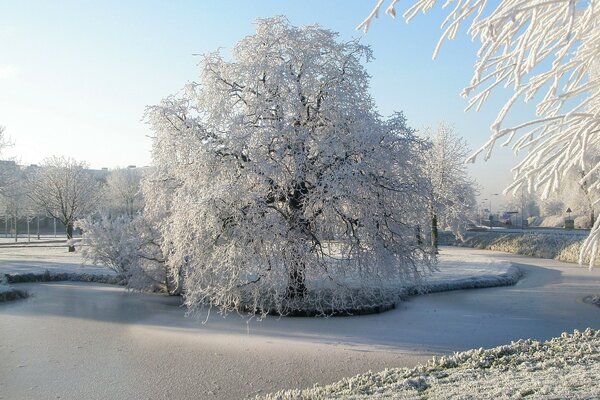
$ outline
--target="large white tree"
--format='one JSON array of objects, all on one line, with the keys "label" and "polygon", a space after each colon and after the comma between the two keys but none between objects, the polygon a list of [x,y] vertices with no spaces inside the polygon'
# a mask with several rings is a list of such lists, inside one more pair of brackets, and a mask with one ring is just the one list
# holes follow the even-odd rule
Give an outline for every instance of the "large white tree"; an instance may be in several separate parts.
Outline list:
[{"label": "large white tree", "polygon": [[232,310],[290,312],[302,303],[324,313],[366,306],[398,295],[385,287],[419,280],[428,267],[430,248],[419,244],[414,230],[421,221],[423,185],[417,173],[419,167],[414,148],[418,140],[410,133],[401,114],[383,122],[377,114],[368,91],[369,78],[362,64],[372,58],[370,49],[356,41],[340,42],[334,32],[315,26],[295,28],[282,17],[256,21],[256,33],[241,40],[233,49],[231,61],[216,53],[205,55],[201,62],[201,81],[188,85],[178,97],[170,97],[147,112],[154,132],[154,174],[148,178],[146,213],[161,213],[164,252],[173,276],[184,276],[185,303],[193,310],[207,305],[218,306],[223,313]]},{"label": "large white tree", "polygon": [[433,247],[438,247],[438,228],[451,229],[458,237],[466,227],[469,218],[475,211],[476,205],[475,194],[477,185],[469,178],[465,160],[469,152],[467,144],[454,130],[448,123],[440,123],[435,132],[428,130],[428,146],[424,149],[423,160],[423,173],[428,183],[427,197],[429,214],[431,223],[431,235]]},{"label": "large white tree", "polygon": [[[73,229],[75,220],[95,210],[101,195],[99,182],[87,171],[85,163],[61,157],[52,157],[45,160],[41,167],[32,172],[29,179],[28,195],[35,205],[52,217],[60,221],[66,228],[66,234],[69,241],[73,238]],[[75,251],[74,245],[70,241],[68,246],[69,252]]]},{"label": "large white tree", "polygon": [[[496,88],[503,86],[511,88],[513,93],[492,124],[492,136],[470,159],[483,152],[487,159],[498,141],[513,145],[515,152],[528,150],[528,155],[514,168],[515,180],[508,190],[518,191],[522,185],[527,185],[530,192],[537,191],[544,197],[559,188],[571,170],[582,167],[589,156],[596,156],[600,151],[600,0],[507,0],[492,2],[485,0],[449,0],[443,3],[435,0],[418,0],[403,14],[408,22],[420,12],[426,13],[440,3],[450,11],[442,26],[443,34],[434,52],[434,58],[444,40],[455,38],[462,23],[470,23],[468,33],[481,43],[471,82],[463,91],[463,95],[470,98],[468,108],[479,108]],[[510,110],[519,99],[537,100],[537,119],[506,127],[504,122]],[[377,0],[372,12],[358,28],[366,30],[386,3],[388,14],[395,16],[398,0]],[[600,220],[596,220],[594,227],[582,254],[592,252],[591,267],[600,244]],[[589,181],[600,167],[597,161],[588,171],[587,175],[580,178],[594,192],[595,202],[600,199],[600,180]]]}]

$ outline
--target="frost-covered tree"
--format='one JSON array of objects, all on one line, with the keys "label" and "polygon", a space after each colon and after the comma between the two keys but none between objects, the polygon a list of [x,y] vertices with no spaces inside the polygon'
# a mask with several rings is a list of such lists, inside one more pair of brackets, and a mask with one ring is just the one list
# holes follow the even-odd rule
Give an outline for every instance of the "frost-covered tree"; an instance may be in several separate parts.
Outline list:
[{"label": "frost-covered tree", "polygon": [[386,285],[418,280],[427,269],[431,250],[418,243],[415,233],[423,201],[415,148],[417,142],[400,114],[384,123],[377,114],[368,91],[369,78],[361,62],[371,59],[371,49],[355,41],[339,42],[335,33],[316,26],[297,28],[289,25],[283,17],[256,21],[256,33],[241,40],[233,49],[230,61],[215,53],[205,55],[200,64],[201,81],[188,85],[179,97],[170,97],[148,111],[148,119],[155,133],[153,153],[154,171],[145,190],[146,213],[160,213],[164,253],[173,276],[183,276],[185,302],[192,311],[205,305],[218,306],[221,312],[236,310],[286,313],[304,303],[323,313],[368,305],[399,294],[386,291]]},{"label": "frost-covered tree", "polygon": [[75,226],[83,230],[81,252],[84,259],[95,264],[100,264],[110,268],[125,279],[129,288],[141,290],[163,291],[173,295],[176,291],[168,277],[165,263],[160,248],[159,235],[142,215],[136,215],[133,219],[126,215],[111,216],[107,214],[103,214],[96,218],[89,217],[78,220]]},{"label": "frost-covered tree", "polygon": [[135,168],[124,168],[111,170],[106,180],[105,191],[105,196],[110,209],[118,213],[122,213],[126,215],[131,219],[141,210],[143,201],[141,192],[140,181],[142,176],[140,170]]},{"label": "frost-covered tree", "polygon": [[[6,161],[0,161],[0,191],[7,185],[10,179],[11,175],[11,163]],[[5,127],[0,125],[0,154],[1,156],[3,151],[9,144],[6,134]]]},{"label": "frost-covered tree", "polygon": [[[526,184],[529,191],[539,191],[545,199],[551,192],[559,189],[569,171],[583,165],[587,156],[597,154],[600,147],[600,17],[600,2],[596,0],[552,0],[548,1],[508,0],[493,2],[486,0],[449,1],[442,3],[450,11],[442,26],[444,31],[434,53],[435,58],[444,39],[455,39],[461,24],[468,22],[470,35],[481,42],[472,82],[463,90],[463,96],[470,97],[468,108],[478,109],[498,86],[504,86],[512,89],[513,94],[502,108],[492,126],[492,136],[470,159],[483,152],[489,157],[496,143],[500,140],[507,144],[513,143],[514,152],[529,150],[528,154],[514,169],[515,181],[507,190],[517,191]],[[538,118],[508,127],[503,124],[510,110],[519,99],[538,101],[536,111]],[[358,28],[366,30],[384,5],[388,4],[387,13],[395,17],[398,0],[378,0],[372,12]],[[403,16],[409,21],[420,12],[426,13],[440,2],[434,0],[415,0]],[[593,252],[589,266],[594,266],[594,259],[600,244],[600,222],[597,220],[583,252]],[[589,182],[590,177],[600,169],[600,163],[596,162],[580,180],[586,181],[595,193],[595,201],[599,200],[600,181]]]},{"label": "frost-covered tree", "polygon": [[423,153],[423,173],[428,184],[427,198],[430,221],[432,243],[433,247],[438,247],[438,228],[449,228],[460,237],[468,222],[468,219],[476,209],[476,203],[475,194],[476,190],[475,183],[469,178],[465,160],[469,152],[467,144],[461,137],[457,135],[452,127],[446,123],[440,123],[435,132],[428,130],[428,144]]},{"label": "frost-covered tree", "polygon": [[4,126],[0,125],[0,154],[1,154],[3,150],[7,145],[7,141],[6,137],[5,128]]},{"label": "frost-covered tree", "polygon": [[45,160],[42,166],[34,171],[29,178],[28,195],[35,205],[52,217],[60,221],[66,228],[66,233],[69,243],[68,248],[70,253],[76,250],[72,243],[74,223],[76,219],[84,216],[96,208],[101,194],[99,182],[87,172],[85,163],[61,157],[52,157]]},{"label": "frost-covered tree", "polygon": [[3,184],[0,188],[0,206],[4,215],[5,221],[5,225],[9,225],[13,227],[16,241],[18,240],[18,222],[20,218],[27,214],[27,210],[30,208],[26,197],[23,178],[24,176],[23,172],[15,162],[4,162],[2,165],[2,180]]}]

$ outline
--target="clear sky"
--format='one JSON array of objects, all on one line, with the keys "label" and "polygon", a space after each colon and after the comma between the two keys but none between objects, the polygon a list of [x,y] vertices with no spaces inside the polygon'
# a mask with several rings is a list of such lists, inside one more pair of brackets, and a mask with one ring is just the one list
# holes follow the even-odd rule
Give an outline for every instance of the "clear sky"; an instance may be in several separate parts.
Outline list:
[{"label": "clear sky", "polygon": [[[62,155],[88,162],[94,168],[150,164],[150,131],[143,121],[144,108],[177,91],[187,82],[198,78],[197,55],[220,48],[229,49],[241,38],[253,32],[253,21],[257,18],[285,14],[293,25],[318,24],[338,32],[343,40],[358,37],[373,48],[376,60],[366,66],[372,77],[372,93],[382,115],[390,115],[395,109],[404,111],[411,126],[420,129],[443,120],[452,123],[473,149],[480,147],[489,135],[489,127],[504,99],[503,94],[493,97],[481,112],[463,112],[467,102],[459,96],[460,90],[469,82],[477,46],[465,35],[445,45],[438,59],[432,62],[431,55],[440,33],[439,27],[443,14],[439,9],[408,24],[383,14],[366,35],[354,29],[370,12],[376,0],[316,0],[122,1],[18,1],[0,0],[0,124],[4,125],[15,145],[4,154],[16,158],[23,164],[39,163],[47,156]],[[510,181],[509,168],[517,162],[507,149],[499,149],[490,162],[479,161],[470,169],[483,188],[482,198],[501,191]],[[523,120],[524,110],[517,110],[517,120]]]}]

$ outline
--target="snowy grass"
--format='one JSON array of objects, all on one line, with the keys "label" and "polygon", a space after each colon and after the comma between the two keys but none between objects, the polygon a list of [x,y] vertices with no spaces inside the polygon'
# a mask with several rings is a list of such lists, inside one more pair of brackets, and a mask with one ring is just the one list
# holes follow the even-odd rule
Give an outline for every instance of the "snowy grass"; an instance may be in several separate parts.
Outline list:
[{"label": "snowy grass", "polygon": [[47,270],[40,273],[8,274],[4,275],[7,282],[11,284],[20,283],[41,282],[64,281],[90,282],[120,285],[124,285],[125,283],[123,279],[115,275],[105,275],[82,273],[75,272],[71,273],[67,272],[51,272]]},{"label": "snowy grass", "polygon": [[[384,289],[395,293],[388,296],[395,301],[375,301],[365,302],[360,299],[356,301],[357,306],[346,310],[339,314],[354,315],[377,313],[394,308],[394,302],[412,295],[453,290],[501,286],[515,284],[521,276],[520,269],[506,262],[492,262],[489,258],[471,255],[466,257],[448,253],[442,247],[437,270],[428,276],[422,284],[409,286],[389,284]],[[6,283],[18,283],[52,281],[76,281],[118,284],[125,284],[114,272],[102,266],[94,265],[83,265],[83,261],[79,253],[68,253],[64,247],[20,247],[18,248],[4,248],[0,258],[0,277],[6,276]],[[332,313],[321,304],[311,306],[310,302],[300,307],[291,307],[297,310],[290,314],[299,316],[328,315]]]},{"label": "snowy grass", "polygon": [[600,375],[600,332],[589,328],[582,332],[576,331],[572,334],[563,333],[560,337],[543,342],[527,339],[489,349],[474,349],[439,358],[435,357],[425,364],[412,368],[395,368],[376,373],[370,372],[345,379],[331,385],[314,387],[309,389],[280,391],[262,398],[271,400],[328,399],[442,399],[451,398],[504,399],[516,399],[525,397],[533,399],[558,398],[598,398],[600,394],[598,379]]},{"label": "snowy grass", "polygon": [[[316,294],[310,289],[303,299],[292,299],[286,304],[287,316],[308,317],[326,315],[360,315],[380,313],[393,309],[397,303],[412,296],[436,292],[515,285],[523,275],[519,268],[506,261],[493,261],[489,258],[484,256],[471,254],[467,257],[448,251],[442,247],[440,251],[440,255],[435,271],[425,277],[421,282],[410,284],[391,282],[382,282],[378,290],[372,290],[365,294],[361,292],[359,288],[346,290],[343,294],[348,297],[342,301],[349,306],[343,309],[333,307],[335,301],[339,301],[340,292],[334,294],[328,292],[329,288],[325,286],[312,286],[317,288]],[[266,314],[277,315],[264,304],[262,309],[267,310]]]},{"label": "snowy grass", "polygon": [[595,305],[599,307],[600,307],[600,295],[591,295],[593,296],[588,296],[584,297],[583,301],[587,303]]},{"label": "snowy grass", "polygon": [[[458,244],[461,246],[505,252],[555,260],[573,263],[578,263],[580,250],[585,238],[580,236],[567,234],[529,233],[490,233],[474,232],[468,234],[465,241]],[[600,260],[598,260],[596,265],[600,265]],[[584,261],[589,263],[589,258]]]},{"label": "snowy grass", "polygon": [[17,289],[11,286],[4,284],[0,283],[0,303],[15,300],[22,299],[28,297],[28,292],[24,290]]},{"label": "snowy grass", "polygon": [[0,301],[17,300],[28,296],[26,291],[12,287],[10,284],[34,282],[63,281],[76,281],[115,284],[123,284],[122,279],[116,276],[114,272],[102,266],[92,265],[84,265],[81,256],[77,253],[68,253],[62,242],[58,245],[50,239],[46,238],[38,243],[13,245],[5,239],[1,244],[0,265]]}]

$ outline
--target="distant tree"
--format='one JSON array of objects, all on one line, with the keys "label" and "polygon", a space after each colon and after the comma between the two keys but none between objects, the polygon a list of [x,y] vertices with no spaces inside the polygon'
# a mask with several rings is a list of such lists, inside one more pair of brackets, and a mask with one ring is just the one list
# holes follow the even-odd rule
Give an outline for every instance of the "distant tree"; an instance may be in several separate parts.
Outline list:
[{"label": "distant tree", "polygon": [[[423,210],[423,184],[416,173],[418,160],[413,148],[417,142],[400,114],[385,122],[380,120],[368,91],[368,76],[361,62],[371,58],[371,49],[355,41],[340,43],[335,33],[316,26],[298,28],[290,26],[282,17],[256,21],[256,33],[240,41],[234,48],[231,61],[224,60],[217,52],[206,55],[201,62],[201,82],[188,85],[180,98],[170,97],[147,112],[155,134],[153,156],[155,170],[145,193],[148,212],[168,213],[162,225],[163,245],[172,276],[184,276],[185,302],[193,311],[207,304],[220,307],[221,312],[236,310],[289,312],[299,302],[311,303],[316,310],[328,312],[369,304],[382,296],[398,295],[384,289],[391,283],[417,280],[428,269],[429,246],[418,244],[414,231]],[[328,239],[334,230],[334,240]]]},{"label": "distant tree", "polygon": [[[544,198],[562,186],[569,171],[582,165],[586,157],[598,155],[600,146],[600,2],[596,0],[546,1],[505,0],[491,4],[486,0],[450,1],[442,3],[450,10],[443,24],[444,32],[434,52],[435,58],[444,39],[455,39],[461,23],[470,22],[469,33],[480,40],[481,44],[471,84],[462,91],[465,97],[474,93],[467,108],[479,108],[496,88],[502,86],[512,88],[513,94],[502,108],[493,124],[491,138],[469,159],[473,161],[478,154],[484,152],[487,160],[498,140],[508,144],[517,138],[513,145],[515,152],[530,150],[514,170],[516,180],[507,190],[517,191],[524,185],[531,191],[538,191]],[[538,99],[536,111],[538,118],[510,127],[503,126],[509,111],[520,98],[526,100]],[[404,15],[407,22],[420,12],[426,13],[440,2],[434,0],[416,0]],[[600,168],[598,159],[581,179],[593,191],[594,203],[600,199],[600,180],[589,180]],[[600,223],[597,219],[586,245],[582,247],[582,255],[600,249]],[[386,1],[377,0],[375,8],[358,28],[367,30]],[[395,16],[397,0],[390,0],[386,13]],[[596,253],[590,257],[590,268],[594,265]]]},{"label": "distant tree", "polygon": [[23,173],[15,162],[9,162],[3,164],[2,173],[2,185],[0,188],[0,205],[4,214],[5,222],[5,226],[13,226],[16,242],[18,239],[18,222],[20,218],[26,214],[29,207],[23,183]]},{"label": "distant tree", "polygon": [[142,209],[142,197],[140,185],[141,175],[140,170],[132,168],[124,168],[111,170],[106,180],[105,191],[110,208],[126,215],[131,219]]},{"label": "distant tree", "polygon": [[[12,171],[12,163],[4,161],[0,161],[0,195],[2,190],[9,182],[11,177]],[[2,155],[3,150],[10,144],[7,138],[6,132],[4,127],[0,125],[0,155]]]},{"label": "distant tree", "polygon": [[432,245],[437,248],[438,244],[438,228],[451,228],[459,237],[467,224],[469,216],[475,211],[476,205],[475,195],[476,189],[475,183],[469,177],[465,162],[469,149],[464,139],[457,135],[452,127],[446,123],[441,123],[435,132],[428,131],[428,145],[423,152],[423,173],[428,184],[427,199],[431,230]]},{"label": "distant tree", "polygon": [[1,154],[3,150],[7,145],[7,141],[5,131],[5,127],[0,125],[0,154]]},{"label": "distant tree", "polygon": [[85,163],[61,157],[53,157],[45,160],[42,166],[32,173],[29,179],[28,195],[34,203],[52,217],[60,221],[66,228],[66,233],[69,243],[68,248],[70,253],[76,250],[72,243],[74,223],[76,219],[84,216],[95,209],[101,195],[100,186],[96,179],[87,171]]}]

